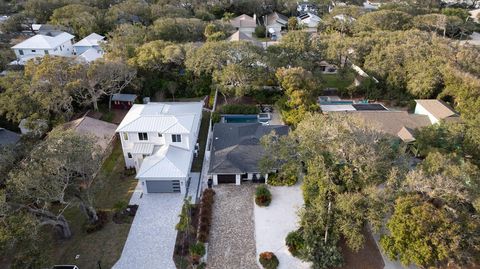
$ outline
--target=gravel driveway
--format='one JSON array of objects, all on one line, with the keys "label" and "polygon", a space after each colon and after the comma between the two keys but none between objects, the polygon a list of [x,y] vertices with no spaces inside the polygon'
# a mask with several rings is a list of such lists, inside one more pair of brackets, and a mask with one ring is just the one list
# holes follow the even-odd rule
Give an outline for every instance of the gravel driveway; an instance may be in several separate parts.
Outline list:
[{"label": "gravel driveway", "polygon": [[256,262],[256,249],[254,231],[255,233],[253,208],[254,204],[253,199],[256,185],[246,184],[239,186],[227,184],[229,185],[219,185],[214,188],[216,192],[213,213],[213,220],[210,235],[207,266],[211,269],[257,269],[259,268]]}]

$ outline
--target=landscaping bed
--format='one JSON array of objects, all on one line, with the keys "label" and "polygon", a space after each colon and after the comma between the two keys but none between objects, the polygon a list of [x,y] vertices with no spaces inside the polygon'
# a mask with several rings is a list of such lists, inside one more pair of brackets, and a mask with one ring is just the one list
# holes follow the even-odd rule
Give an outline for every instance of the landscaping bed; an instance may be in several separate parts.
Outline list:
[{"label": "landscaping bed", "polygon": [[178,231],[174,250],[173,259],[177,268],[191,268],[190,263],[188,259],[189,254],[189,250],[192,245],[195,244],[197,236],[197,231],[196,227],[198,226],[199,214],[199,209],[197,206],[193,206],[190,210],[190,223],[191,229],[185,232]]}]

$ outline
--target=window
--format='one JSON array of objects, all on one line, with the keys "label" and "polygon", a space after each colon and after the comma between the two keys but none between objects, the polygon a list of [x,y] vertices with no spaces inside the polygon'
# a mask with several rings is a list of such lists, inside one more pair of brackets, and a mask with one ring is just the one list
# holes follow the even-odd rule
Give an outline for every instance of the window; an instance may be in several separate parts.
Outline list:
[{"label": "window", "polygon": [[24,55],[24,51],[23,50],[19,50],[19,54],[22,55]]},{"label": "window", "polygon": [[128,140],[128,133],[124,132],[123,134],[124,140]]},{"label": "window", "polygon": [[49,51],[48,50],[44,50],[44,54],[47,55],[49,55]]},{"label": "window", "polygon": [[172,134],[172,142],[181,142],[181,135],[179,134]]},{"label": "window", "polygon": [[131,153],[127,153],[128,158],[132,158],[132,157]]},{"label": "window", "polygon": [[138,133],[139,139],[139,140],[143,141],[144,140],[148,140],[148,136],[147,133]]},{"label": "window", "polygon": [[31,52],[36,52],[36,50],[31,50]]},{"label": "window", "polygon": [[162,137],[163,135],[160,133],[158,133],[158,137]]}]

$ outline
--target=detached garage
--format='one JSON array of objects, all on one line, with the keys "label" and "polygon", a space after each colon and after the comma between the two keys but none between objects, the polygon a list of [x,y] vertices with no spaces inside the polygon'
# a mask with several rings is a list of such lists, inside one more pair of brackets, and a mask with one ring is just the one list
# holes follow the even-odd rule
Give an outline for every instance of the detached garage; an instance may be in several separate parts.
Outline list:
[{"label": "detached garage", "polygon": [[189,150],[172,146],[164,146],[157,150],[153,155],[145,157],[136,178],[142,182],[143,193],[186,193],[186,183],[189,176],[192,154]]}]

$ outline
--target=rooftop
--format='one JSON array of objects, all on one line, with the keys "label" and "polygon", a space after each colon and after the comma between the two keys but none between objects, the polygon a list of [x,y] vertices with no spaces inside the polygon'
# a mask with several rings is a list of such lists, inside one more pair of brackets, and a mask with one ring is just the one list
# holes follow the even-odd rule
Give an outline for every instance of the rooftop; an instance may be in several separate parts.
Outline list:
[{"label": "rooftop", "polygon": [[11,48],[13,49],[53,49],[66,42],[74,38],[74,36],[70,34],[65,32],[61,32],[60,34],[52,36],[48,35],[38,34],[23,41],[16,45]]},{"label": "rooftop", "polygon": [[101,150],[106,150],[115,135],[115,131],[117,127],[117,125],[86,116],[78,119],[67,123],[62,126],[66,129],[71,129],[79,134],[93,136],[96,140],[96,145],[103,149]]},{"label": "rooftop", "polygon": [[16,144],[20,139],[20,134],[18,134],[9,130],[0,127],[0,146],[11,145]]},{"label": "rooftop", "polygon": [[258,163],[265,153],[264,149],[260,142],[261,137],[274,131],[277,135],[287,135],[290,127],[283,125],[263,125],[259,123],[218,123],[214,125],[212,151],[209,173],[219,174],[224,173],[236,173],[259,172]]},{"label": "rooftop", "polygon": [[419,104],[424,108],[431,114],[436,118],[439,120],[448,118],[454,116],[452,117],[456,117],[458,116],[456,112],[447,104],[444,101],[435,99],[418,99],[420,100],[415,100],[417,104]]},{"label": "rooftop", "polygon": [[191,151],[181,148],[170,145],[171,146],[162,146],[151,156],[145,158],[142,163],[140,169],[137,174],[137,178],[170,178],[187,177],[189,173],[190,163],[189,161],[191,157]]},{"label": "rooftop", "polygon": [[203,102],[177,102],[159,103],[151,102],[147,104],[134,104],[120,124],[116,131],[119,132],[162,132],[183,134],[191,132],[194,126],[197,126],[200,119],[203,105]]},{"label": "rooftop", "polygon": [[99,46],[101,42],[101,41],[105,39],[105,37],[95,33],[91,33],[91,34],[82,39],[73,45],[74,46],[78,47],[79,46],[84,46],[88,47],[95,46]]},{"label": "rooftop", "polygon": [[230,20],[230,24],[234,27],[239,28],[246,27],[253,28],[251,27],[256,27],[256,20],[252,17],[248,15],[244,14]]}]

